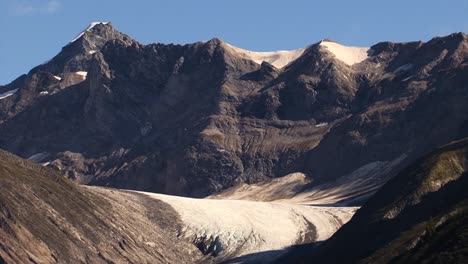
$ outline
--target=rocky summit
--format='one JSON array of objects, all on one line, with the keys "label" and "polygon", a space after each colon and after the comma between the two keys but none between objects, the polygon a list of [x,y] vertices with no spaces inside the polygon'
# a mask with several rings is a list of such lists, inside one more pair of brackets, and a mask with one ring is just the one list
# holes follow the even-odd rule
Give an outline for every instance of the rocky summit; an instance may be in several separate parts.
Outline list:
[{"label": "rocky summit", "polygon": [[114,29],[111,23],[98,22],[90,25],[49,61],[32,69],[29,73],[0,88],[0,148],[57,170],[78,183],[197,197],[204,197],[243,183],[253,184],[297,172],[303,173],[314,185],[332,183],[360,172],[376,189],[402,168],[434,148],[468,135],[468,36],[462,32],[434,38],[427,42],[392,43],[384,42],[368,47],[348,47],[327,39],[297,50],[272,52],[252,52],[235,47],[218,39],[182,45],[156,43],[145,45]]}]

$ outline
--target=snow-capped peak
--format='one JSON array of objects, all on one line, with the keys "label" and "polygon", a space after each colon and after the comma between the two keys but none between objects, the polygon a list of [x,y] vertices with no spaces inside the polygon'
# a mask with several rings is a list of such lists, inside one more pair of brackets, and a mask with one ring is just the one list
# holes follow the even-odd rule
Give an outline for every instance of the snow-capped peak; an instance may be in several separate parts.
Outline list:
[{"label": "snow-capped peak", "polygon": [[326,40],[320,41],[320,46],[324,47],[333,54],[334,54],[337,59],[349,65],[353,65],[357,63],[361,62],[368,58],[371,55],[372,51],[369,47],[355,47],[345,46],[335,42]]},{"label": "snow-capped peak", "polygon": [[101,24],[105,25],[109,23],[110,22],[92,22],[88,27],[77,35],[71,42],[75,42],[77,40],[82,36],[83,36],[86,31],[92,31],[90,30],[96,26],[96,25]]}]

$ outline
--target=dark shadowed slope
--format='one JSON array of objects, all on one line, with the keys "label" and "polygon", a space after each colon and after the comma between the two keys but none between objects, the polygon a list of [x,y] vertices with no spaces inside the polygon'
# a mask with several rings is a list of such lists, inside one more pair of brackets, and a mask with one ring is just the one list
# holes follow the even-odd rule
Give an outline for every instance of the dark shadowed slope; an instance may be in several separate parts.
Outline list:
[{"label": "dark shadowed slope", "polygon": [[349,223],[345,225],[331,238],[314,250],[304,247],[295,251],[295,253],[282,260],[283,262],[298,263],[467,263],[468,256],[468,138],[440,148],[416,162],[401,172],[373,196],[369,200],[355,215]]},{"label": "dark shadowed slope", "polygon": [[[188,243],[176,240],[171,227],[177,224],[178,215],[168,206],[156,201],[144,201],[136,196],[121,194],[103,196],[98,192],[81,187],[49,169],[7,153],[0,150],[0,263],[122,263],[192,263],[201,257],[195,247]],[[172,221],[163,221],[168,217]]]}]

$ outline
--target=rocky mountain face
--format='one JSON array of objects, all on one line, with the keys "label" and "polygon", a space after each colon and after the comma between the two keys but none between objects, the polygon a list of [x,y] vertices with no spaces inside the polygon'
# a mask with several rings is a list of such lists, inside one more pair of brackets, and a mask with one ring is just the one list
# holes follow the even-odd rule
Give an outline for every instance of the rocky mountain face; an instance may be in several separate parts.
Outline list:
[{"label": "rocky mountain face", "polygon": [[386,166],[378,182],[383,183],[399,169],[435,147],[467,135],[468,89],[468,35],[458,33],[424,42],[397,43],[383,42],[368,48],[345,47],[328,39],[296,51],[261,53],[242,50],[216,39],[186,45],[142,44],[115,30],[110,23],[97,23],[91,25],[54,58],[0,89],[0,147],[58,170],[79,183],[202,197],[241,183],[254,183],[300,171],[316,183],[326,183],[365,168],[370,164]]},{"label": "rocky mountain face", "polygon": [[468,251],[468,195],[466,191],[468,187],[468,138],[442,147],[412,164],[402,171],[385,185],[355,214],[353,218],[328,240],[318,247],[311,245],[296,249],[289,256],[285,256],[279,263],[438,263],[462,263],[466,262]]},{"label": "rocky mountain face", "polygon": [[195,263],[204,257],[195,246],[176,237],[173,232],[181,222],[179,216],[169,205],[132,194],[115,191],[104,192],[89,188],[78,186],[55,171],[0,150],[0,263]]}]

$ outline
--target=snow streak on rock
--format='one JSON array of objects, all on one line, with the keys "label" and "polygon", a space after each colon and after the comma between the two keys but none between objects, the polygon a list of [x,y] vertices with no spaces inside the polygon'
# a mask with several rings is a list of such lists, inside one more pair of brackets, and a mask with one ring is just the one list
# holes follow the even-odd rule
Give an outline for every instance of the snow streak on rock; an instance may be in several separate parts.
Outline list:
[{"label": "snow streak on rock", "polygon": [[0,94],[0,100],[8,97],[14,94],[18,91],[18,89],[14,89],[9,91],[8,91],[4,93]]}]

